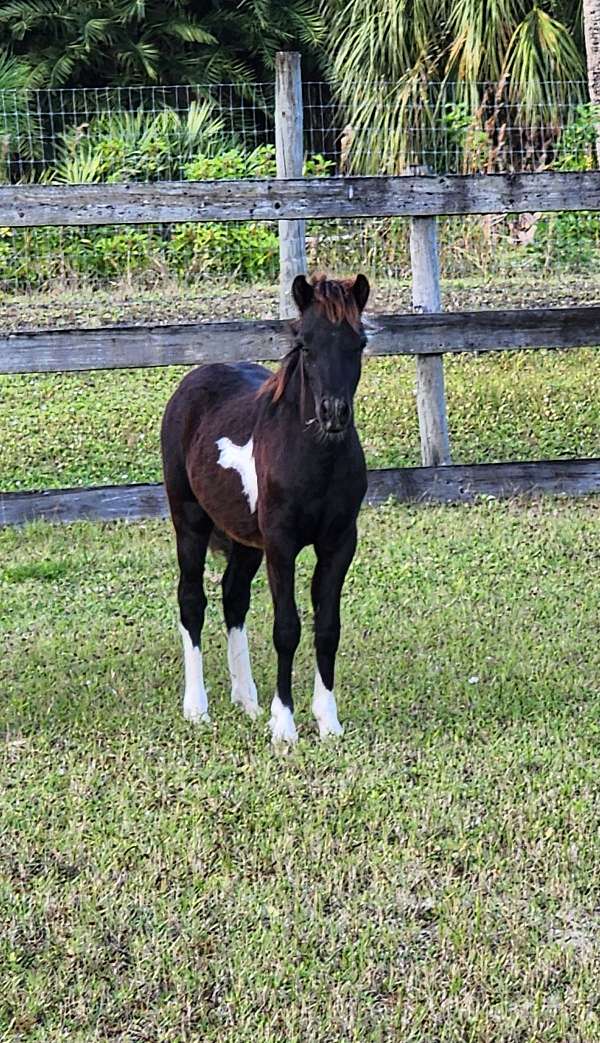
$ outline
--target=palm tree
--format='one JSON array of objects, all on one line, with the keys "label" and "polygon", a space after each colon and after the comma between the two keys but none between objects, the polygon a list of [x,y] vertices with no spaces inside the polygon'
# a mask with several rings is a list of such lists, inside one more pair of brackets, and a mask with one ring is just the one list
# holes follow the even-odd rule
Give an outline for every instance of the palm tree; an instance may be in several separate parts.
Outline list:
[{"label": "palm tree", "polygon": [[306,50],[314,49],[324,29],[316,0],[189,0],[6,0],[0,8],[0,46],[26,56],[46,86],[68,87],[218,82],[249,83],[267,74],[270,78],[276,50],[300,45]]},{"label": "palm tree", "polygon": [[[583,0],[583,17],[588,78],[590,100],[593,106],[600,106],[600,0]],[[597,125],[596,148],[598,163],[600,167],[600,118]],[[596,112],[600,113],[599,107]]]},{"label": "palm tree", "polygon": [[[341,122],[352,126],[353,142],[349,167],[362,172],[401,172],[411,163],[436,163],[435,142],[445,133],[444,150],[455,144],[464,164],[480,166],[482,152],[491,157],[494,170],[508,167],[516,136],[525,128],[531,164],[540,163],[558,129],[562,106],[582,99],[584,69],[577,8],[573,0],[369,0],[322,0],[322,10],[328,12],[330,28],[328,36],[333,85],[341,110]],[[600,8],[600,0],[585,0]]]},{"label": "palm tree", "polygon": [[16,179],[29,178],[33,175],[35,161],[38,157],[40,152],[37,120],[30,110],[30,87],[36,84],[28,63],[0,52],[0,95],[2,102],[0,109],[0,181],[9,181],[9,175]]}]

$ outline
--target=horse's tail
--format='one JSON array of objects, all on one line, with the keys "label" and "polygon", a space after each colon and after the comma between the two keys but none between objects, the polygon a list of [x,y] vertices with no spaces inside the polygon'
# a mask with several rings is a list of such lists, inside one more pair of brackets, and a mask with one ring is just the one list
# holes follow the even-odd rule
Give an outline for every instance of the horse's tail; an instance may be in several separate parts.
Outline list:
[{"label": "horse's tail", "polygon": [[232,548],[232,542],[231,538],[218,528],[214,528],[210,537],[209,543],[209,547],[215,554],[224,554],[227,559],[229,559]]}]

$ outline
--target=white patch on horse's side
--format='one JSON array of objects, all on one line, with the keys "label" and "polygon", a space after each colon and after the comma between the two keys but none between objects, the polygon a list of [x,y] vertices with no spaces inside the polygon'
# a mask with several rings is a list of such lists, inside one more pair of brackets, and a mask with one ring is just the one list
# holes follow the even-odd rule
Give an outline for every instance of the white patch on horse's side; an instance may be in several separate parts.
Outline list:
[{"label": "white patch on horse's side", "polygon": [[292,713],[289,708],[283,705],[277,693],[276,692],[271,705],[271,716],[269,724],[271,730],[273,743],[282,742],[290,744],[296,743],[298,739],[298,735]]},{"label": "white patch on horse's side", "polygon": [[220,452],[218,464],[225,469],[235,469],[240,474],[243,490],[248,502],[251,514],[255,512],[258,498],[258,487],[256,467],[253,455],[253,437],[243,446],[238,446],[226,437],[217,440],[216,444]]},{"label": "white patch on horse's side", "polygon": [[228,648],[227,652],[229,669],[231,678],[231,702],[240,705],[250,717],[257,718],[262,712],[257,700],[257,690],[252,676],[246,628],[242,627],[233,627],[228,634]]},{"label": "white patch on horse's side", "polygon": [[210,722],[207,693],[204,685],[202,655],[199,647],[193,645],[190,634],[180,622],[179,627],[182,637],[184,653],[185,675],[185,686],[183,704],[183,714],[187,720],[195,722],[199,721]]},{"label": "white patch on horse's side", "polygon": [[343,728],[338,719],[336,701],[333,691],[327,689],[322,679],[318,668],[316,668],[312,706],[312,710],[319,726],[320,737],[324,738],[328,736],[339,736],[343,734]]}]

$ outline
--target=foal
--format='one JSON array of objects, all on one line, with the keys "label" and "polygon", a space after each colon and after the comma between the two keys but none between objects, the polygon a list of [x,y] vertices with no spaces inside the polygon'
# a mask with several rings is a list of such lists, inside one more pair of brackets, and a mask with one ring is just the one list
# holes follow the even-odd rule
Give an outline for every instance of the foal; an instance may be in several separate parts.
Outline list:
[{"label": "foal", "polygon": [[315,621],[316,669],[312,707],[322,737],[342,734],[334,694],[334,667],[340,632],[340,598],[345,576],[356,549],[356,519],[366,490],[366,464],[353,419],[353,397],[360,377],[362,350],[367,342],[360,317],[370,293],[367,278],[360,274],[353,280],[296,277],[291,289],[301,317],[292,327],[295,342],[276,374],[256,364],[209,364],[187,374],[167,405],[162,424],[162,448],[165,484],[176,535],[180,576],[178,594],[185,663],[184,715],[190,720],[209,719],[202,664],[201,638],[206,602],[202,579],[209,540],[227,537],[228,561],[222,582],[224,616],[228,632],[228,661],[231,677],[231,699],[254,718],[261,712],[251,671],[245,624],[252,581],[265,554],[274,608],[273,638],[278,658],[276,692],[271,705],[272,740],[293,743],[297,740],[291,686],[292,662],[300,637],[300,623],[294,596],[295,559],[302,547],[313,543],[317,559],[311,590]]}]

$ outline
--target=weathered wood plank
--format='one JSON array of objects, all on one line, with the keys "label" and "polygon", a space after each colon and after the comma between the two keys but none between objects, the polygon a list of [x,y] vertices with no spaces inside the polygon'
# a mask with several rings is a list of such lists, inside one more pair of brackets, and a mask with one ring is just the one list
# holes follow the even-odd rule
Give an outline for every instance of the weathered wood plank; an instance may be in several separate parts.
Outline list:
[{"label": "weathered wood plank", "polygon": [[517,495],[558,494],[577,496],[600,492],[600,458],[580,460],[564,460],[442,466],[438,467],[372,470],[369,474],[368,504],[376,505],[386,501],[390,496],[400,501],[421,501],[441,503],[469,503],[481,496],[507,498]]},{"label": "weathered wood plank", "polygon": [[[290,346],[288,322],[275,320],[106,327],[94,329],[32,330],[0,335],[0,373],[58,372],[200,364],[214,361],[275,360],[283,356]],[[578,307],[573,308],[422,314],[375,315],[368,318],[371,331],[368,353],[376,355],[503,351],[527,348],[570,348],[600,345],[600,307]]]},{"label": "weathered wood plank", "polygon": [[514,309],[411,315],[405,314],[374,316],[370,321],[374,331],[371,343],[375,354],[415,354],[471,352],[481,352],[543,348],[561,348],[592,347],[600,345],[600,306],[584,307],[578,306],[568,308]]},{"label": "weathered wood plank", "polygon": [[[276,56],[275,104],[276,160],[278,178],[301,178],[303,170],[303,118],[301,56],[296,52],[278,52]],[[278,222],[280,270],[279,277],[279,314],[281,318],[293,318],[297,314],[291,291],[292,282],[296,276],[307,272],[305,233],[305,222],[300,220]]]},{"label": "weathered wood plank", "polygon": [[[369,486],[365,502],[376,507],[391,497],[402,502],[417,501],[444,503],[471,502],[480,496],[504,498],[520,494],[564,494],[572,496],[600,493],[600,458],[583,460],[564,460],[373,470],[369,472]],[[32,493],[0,493],[0,526],[17,525],[40,519],[57,522],[70,522],[88,519],[98,521],[135,520],[166,517],[168,513],[165,493],[162,484],[78,488]]]},{"label": "weathered wood plank", "polygon": [[0,527],[23,524],[38,519],[62,523],[86,520],[108,521],[121,520],[137,520],[168,516],[167,500],[162,484],[148,484],[51,490],[37,493],[0,493]]},{"label": "weathered wood plank", "polygon": [[98,329],[34,331],[12,333],[0,338],[0,373],[77,371],[121,368],[158,367],[172,365],[191,365],[217,361],[228,362],[243,360],[278,360],[290,347],[289,323],[276,320],[251,322],[197,323],[159,326],[107,327]]},{"label": "weathered wood plank", "polygon": [[0,186],[0,226],[13,227],[102,225],[247,220],[264,221],[316,218],[359,218],[379,216],[414,216],[600,210],[600,171],[478,175],[419,176],[221,180],[197,182],[167,182],[152,184],[20,185]]}]

